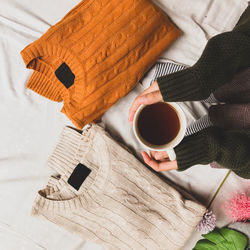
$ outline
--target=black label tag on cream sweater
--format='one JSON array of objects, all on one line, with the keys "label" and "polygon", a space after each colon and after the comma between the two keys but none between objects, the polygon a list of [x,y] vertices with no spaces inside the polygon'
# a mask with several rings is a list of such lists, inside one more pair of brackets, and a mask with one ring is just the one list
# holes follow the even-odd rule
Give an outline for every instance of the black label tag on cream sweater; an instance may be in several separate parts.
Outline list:
[{"label": "black label tag on cream sweater", "polygon": [[91,171],[88,167],[80,163],[75,167],[75,168],[72,173],[67,182],[75,189],[78,191],[84,181],[90,173]]},{"label": "black label tag on cream sweater", "polygon": [[60,80],[67,89],[74,84],[75,76],[72,72],[68,65],[66,63],[62,63],[57,69],[55,72],[56,77]]}]

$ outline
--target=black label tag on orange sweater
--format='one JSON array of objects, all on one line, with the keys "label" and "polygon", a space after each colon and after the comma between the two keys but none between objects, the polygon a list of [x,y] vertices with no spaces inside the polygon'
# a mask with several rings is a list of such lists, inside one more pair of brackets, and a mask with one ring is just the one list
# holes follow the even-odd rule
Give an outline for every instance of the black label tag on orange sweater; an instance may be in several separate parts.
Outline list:
[{"label": "black label tag on orange sweater", "polygon": [[62,63],[56,70],[55,73],[56,77],[60,80],[67,89],[74,84],[75,76],[72,72],[68,65],[66,63]]},{"label": "black label tag on orange sweater", "polygon": [[75,168],[72,173],[67,182],[75,189],[78,191],[84,181],[90,173],[91,171],[88,167],[80,163],[75,167]]}]

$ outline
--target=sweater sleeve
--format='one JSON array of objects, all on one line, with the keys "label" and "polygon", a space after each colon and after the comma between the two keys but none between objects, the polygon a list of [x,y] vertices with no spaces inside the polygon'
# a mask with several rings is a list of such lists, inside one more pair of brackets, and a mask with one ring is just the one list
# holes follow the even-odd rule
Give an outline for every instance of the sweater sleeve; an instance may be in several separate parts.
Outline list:
[{"label": "sweater sleeve", "polygon": [[177,156],[178,170],[182,171],[194,165],[201,164],[203,165],[208,164],[214,161],[227,168],[232,169],[235,173],[244,178],[250,179],[250,156],[249,152],[250,144],[250,128],[242,130],[224,130],[220,128],[216,127],[211,127],[203,130],[199,132],[187,137],[175,148],[176,156]]},{"label": "sweater sleeve", "polygon": [[206,99],[215,89],[230,81],[236,73],[250,66],[250,62],[249,58],[250,52],[250,5],[242,15],[239,21],[235,27],[231,32],[225,32],[214,37],[209,40],[200,58],[192,67],[169,75],[163,76],[157,79],[158,84],[162,95],[165,101],[193,101]]}]

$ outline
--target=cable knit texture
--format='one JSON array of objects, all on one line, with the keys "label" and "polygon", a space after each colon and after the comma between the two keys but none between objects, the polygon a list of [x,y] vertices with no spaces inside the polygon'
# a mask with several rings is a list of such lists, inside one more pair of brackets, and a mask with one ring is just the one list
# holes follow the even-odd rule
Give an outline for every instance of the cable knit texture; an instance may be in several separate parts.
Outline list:
[{"label": "cable knit texture", "polygon": [[[84,239],[94,241],[109,249],[172,249],[182,249],[202,217],[206,208],[193,200],[184,198],[180,193],[147,168],[130,153],[116,142],[99,126],[93,124],[90,128],[84,130],[82,134],[72,128],[66,127],[62,133],[60,141],[48,161],[49,166],[58,173],[58,177],[50,177],[47,187],[43,190],[39,191],[33,207],[33,215],[39,215],[78,234]],[[91,169],[91,173],[85,180],[78,191],[66,182],[79,162]]]},{"label": "cable knit texture", "polygon": [[143,75],[153,64],[164,50],[181,34],[180,30],[171,22],[166,14],[149,0],[124,0],[120,1],[114,0],[84,0],[68,13],[62,20],[52,27],[40,38],[25,48],[21,53],[27,68],[35,70],[26,86],[41,95],[58,102],[63,100],[64,104],[62,111],[71,119],[75,126],[81,128],[86,124],[98,118],[117,101],[131,90]]}]

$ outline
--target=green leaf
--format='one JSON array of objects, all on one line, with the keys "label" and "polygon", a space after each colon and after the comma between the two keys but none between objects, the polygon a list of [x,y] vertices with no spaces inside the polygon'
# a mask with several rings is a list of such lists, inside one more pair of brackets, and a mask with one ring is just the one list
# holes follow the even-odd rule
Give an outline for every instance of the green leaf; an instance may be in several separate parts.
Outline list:
[{"label": "green leaf", "polygon": [[200,240],[199,240],[196,245],[193,249],[194,250],[215,250],[216,245],[208,240],[204,239]]},{"label": "green leaf", "polygon": [[205,235],[202,235],[203,237],[212,242],[217,244],[226,240],[224,238],[217,227],[213,231]]},{"label": "green leaf", "polygon": [[236,250],[241,249],[245,249],[247,245],[247,237],[243,234],[235,230],[234,230],[227,228],[223,228],[221,229],[221,233],[224,237],[224,238],[230,242],[233,242],[234,245]]},{"label": "green leaf", "polygon": [[199,240],[193,250],[244,250],[247,246],[247,237],[243,234],[235,230],[227,228],[224,228],[220,229],[216,228],[211,232],[205,235],[201,235],[206,239]]}]

